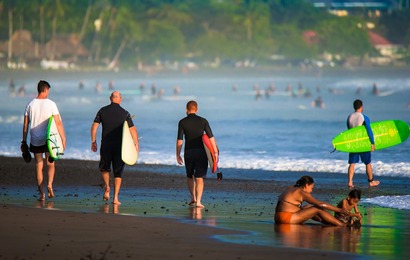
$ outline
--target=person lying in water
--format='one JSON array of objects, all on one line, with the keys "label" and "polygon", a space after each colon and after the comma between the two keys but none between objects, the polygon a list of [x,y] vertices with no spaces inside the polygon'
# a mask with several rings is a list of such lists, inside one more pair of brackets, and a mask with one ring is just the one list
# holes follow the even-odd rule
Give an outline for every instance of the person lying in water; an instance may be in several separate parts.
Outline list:
[{"label": "person lying in water", "polygon": [[[279,195],[277,205],[275,211],[275,223],[282,224],[301,224],[310,219],[326,224],[337,226],[344,226],[346,225],[327,212],[326,210],[330,210],[338,213],[347,215],[348,213],[345,209],[336,207],[322,201],[315,199],[311,194],[314,187],[314,181],[312,177],[308,176],[302,176],[293,187],[288,187],[285,192]],[[305,201],[311,205],[302,206],[301,205]]]}]

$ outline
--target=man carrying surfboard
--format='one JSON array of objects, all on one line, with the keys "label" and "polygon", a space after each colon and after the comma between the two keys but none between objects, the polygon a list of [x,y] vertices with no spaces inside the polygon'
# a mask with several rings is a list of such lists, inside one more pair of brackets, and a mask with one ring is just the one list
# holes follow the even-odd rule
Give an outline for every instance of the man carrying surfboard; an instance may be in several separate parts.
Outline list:
[{"label": "man carrying surfboard", "polygon": [[138,152],[139,150],[138,134],[129,112],[120,106],[122,99],[121,92],[115,91],[111,93],[110,98],[111,104],[103,107],[98,111],[91,128],[91,151],[96,152],[98,147],[96,142],[97,132],[100,122],[102,125],[102,135],[100,153],[100,161],[99,166],[104,184],[104,191],[103,200],[108,201],[110,198],[110,186],[109,182],[110,178],[111,164],[114,176],[114,191],[113,204],[121,204],[118,198],[122,180],[122,174],[125,164],[121,157],[123,125],[126,120],[136,149]]},{"label": "man carrying surfboard", "polygon": [[[191,196],[190,206],[195,206],[198,208],[204,208],[204,206],[201,202],[204,186],[204,180],[206,177],[208,165],[208,161],[202,138],[203,133],[205,132],[209,138],[213,148],[213,150],[218,151],[216,142],[209,124],[206,119],[197,115],[198,109],[197,101],[189,101],[186,106],[186,112],[187,116],[179,121],[176,148],[176,158],[179,165],[182,165],[185,160],[185,165],[188,188]],[[180,154],[181,152],[184,138],[185,136],[184,160],[182,158]],[[216,151],[215,153],[216,162],[218,159],[218,153]]]},{"label": "man carrying surfboard", "polygon": [[375,151],[374,136],[372,130],[370,126],[370,120],[367,116],[363,114],[363,102],[358,99],[353,102],[353,106],[355,110],[355,112],[349,115],[347,121],[347,125],[348,129],[363,125],[365,126],[368,135],[371,143],[371,151],[367,152],[355,153],[349,153],[349,157],[348,164],[349,162],[348,173],[348,185],[350,189],[354,187],[353,183],[353,179],[355,164],[359,162],[359,157],[366,166],[366,173],[368,178],[369,186],[376,186],[380,184],[380,181],[374,180],[372,171],[371,156],[371,152]]},{"label": "man carrying surfboard", "polygon": [[31,156],[27,150],[27,138],[29,127],[30,125],[30,150],[34,155],[36,163],[36,175],[40,201],[45,201],[45,195],[43,187],[43,166],[44,162],[43,155],[44,153],[47,164],[48,172],[48,182],[47,186],[48,194],[49,199],[54,197],[53,187],[53,183],[55,172],[55,163],[53,160],[49,160],[50,154],[46,144],[47,134],[47,128],[50,116],[53,116],[57,127],[58,132],[61,137],[63,147],[65,150],[66,144],[66,139],[63,124],[56,103],[49,99],[48,98],[49,91],[51,87],[48,81],[40,80],[37,86],[38,96],[28,103],[25,110],[23,128],[23,135],[21,145],[21,149],[25,160],[29,161],[27,156]]}]

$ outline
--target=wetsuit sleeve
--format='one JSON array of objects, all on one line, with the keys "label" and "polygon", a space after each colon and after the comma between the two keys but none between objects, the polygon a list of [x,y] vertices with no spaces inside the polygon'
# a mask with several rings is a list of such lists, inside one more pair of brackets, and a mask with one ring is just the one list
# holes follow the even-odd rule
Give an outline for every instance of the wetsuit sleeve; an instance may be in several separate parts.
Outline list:
[{"label": "wetsuit sleeve", "polygon": [[129,112],[127,112],[126,119],[125,120],[127,121],[128,125],[130,128],[134,126],[134,124],[131,116]]},{"label": "wetsuit sleeve", "polygon": [[100,124],[101,122],[101,108],[97,113],[94,119],[94,122]]},{"label": "wetsuit sleeve", "polygon": [[370,140],[371,144],[374,144],[374,136],[372,130],[370,126],[370,120],[367,116],[363,115],[364,117],[364,123],[363,123],[365,127]]},{"label": "wetsuit sleeve", "polygon": [[181,120],[178,124],[177,140],[183,140],[183,133],[184,135],[183,128],[181,122]]},{"label": "wetsuit sleeve", "polygon": [[205,122],[205,132],[209,138],[212,138],[214,136],[211,129],[209,124],[207,120],[205,119],[204,118]]}]

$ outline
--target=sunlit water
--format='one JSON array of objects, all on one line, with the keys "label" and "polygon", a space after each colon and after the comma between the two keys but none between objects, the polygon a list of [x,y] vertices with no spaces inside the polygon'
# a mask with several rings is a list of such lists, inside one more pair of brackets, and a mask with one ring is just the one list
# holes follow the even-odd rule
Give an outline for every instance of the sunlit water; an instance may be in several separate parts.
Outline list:
[{"label": "sunlit water", "polygon": [[[52,86],[50,98],[58,104],[67,134],[68,146],[63,158],[98,160],[98,154],[90,152],[90,126],[98,109],[109,103],[109,81],[113,80],[115,88],[123,92],[122,106],[135,116],[134,120],[139,131],[141,151],[138,160],[138,164],[156,164],[175,165],[175,141],[178,121],[185,116],[185,104],[193,98],[199,102],[199,115],[206,117],[209,121],[217,140],[220,151],[220,168],[259,170],[258,174],[274,171],[288,171],[345,173],[347,166],[347,154],[338,152],[330,153],[333,149],[331,142],[334,136],[346,129],[346,117],[353,111],[352,103],[357,97],[364,101],[365,113],[373,121],[397,119],[410,123],[410,82],[408,71],[387,71],[380,70],[361,72],[349,71],[313,73],[296,71],[292,73],[275,72],[253,73],[201,74],[179,74],[156,76],[147,76],[133,73],[87,72],[1,72],[0,87],[0,154],[7,156],[20,156],[19,148],[24,108],[36,94],[36,85],[39,79],[48,80]],[[396,177],[410,177],[410,141],[400,145],[373,153],[374,176]],[[12,78],[17,89],[24,84],[28,93],[23,97],[8,95],[8,82]],[[320,96],[326,105],[324,109],[312,107],[311,102]],[[157,93],[161,88],[164,93],[161,98],[151,93],[151,84],[155,84]],[[243,171],[235,178],[249,178],[255,171]],[[311,97],[305,97],[297,91],[299,86],[311,92]],[[375,82],[381,93],[377,97],[371,94],[372,86]],[[265,96],[265,91],[272,83],[276,87],[269,97]],[[356,168],[357,174],[365,174],[364,164],[359,164]],[[95,88],[97,82],[101,83],[103,93],[96,93]],[[290,84],[296,96],[292,97],[285,89]],[[256,98],[255,86],[262,91],[262,97]],[[84,81],[85,89],[79,90],[79,81]],[[181,92],[175,96],[172,91],[178,86]],[[145,84],[145,90],[140,90],[140,84]],[[404,202],[390,201],[401,206]],[[360,94],[356,94],[357,88],[361,89]],[[270,178],[264,175],[257,178]]]},{"label": "sunlit water", "polygon": [[[284,177],[276,172],[296,171],[305,174],[320,172],[338,175],[346,172],[348,155],[336,152],[330,153],[333,149],[331,142],[334,136],[346,129],[346,117],[353,111],[352,102],[360,97],[365,103],[365,113],[374,121],[397,119],[410,123],[410,82],[408,71],[382,71],[361,73],[345,72],[319,74],[299,72],[289,74],[275,72],[258,74],[196,75],[146,76],[133,73],[108,73],[0,72],[0,154],[7,156],[20,156],[19,149],[24,108],[36,94],[35,87],[39,79],[48,80],[52,86],[50,98],[58,104],[67,134],[68,146],[63,158],[98,160],[98,154],[90,152],[90,126],[98,109],[109,103],[108,82],[113,79],[115,88],[123,92],[123,105],[133,116],[139,132],[141,149],[138,164],[175,165],[175,141],[178,121],[185,116],[185,103],[191,99],[199,101],[199,114],[209,120],[220,149],[220,168],[227,178],[270,180]],[[283,246],[344,252],[386,258],[408,258],[406,244],[409,239],[409,195],[402,188],[399,196],[377,195],[377,191],[371,197],[361,199],[360,208],[365,215],[363,228],[349,231],[315,225],[285,227],[272,224],[276,194],[260,194],[253,196],[241,192],[231,193],[205,194],[207,210],[190,209],[186,204],[186,191],[183,186],[180,191],[130,190],[125,187],[120,194],[124,204],[117,208],[101,202],[101,190],[97,187],[58,187],[55,201],[39,204],[35,200],[36,194],[33,188],[17,187],[7,192],[3,190],[1,198],[4,203],[13,203],[59,210],[114,213],[139,216],[172,217],[188,222],[246,231],[245,234],[216,237],[223,242],[276,246]],[[374,174],[391,187],[397,182],[410,184],[410,141],[400,145],[373,153]],[[28,92],[25,97],[10,96],[8,92],[8,81],[12,77],[17,87],[24,84]],[[309,87],[312,97],[292,96],[284,90],[289,83],[297,91],[299,82],[304,89]],[[256,84],[263,91],[273,82],[277,90],[267,98],[264,93],[258,100],[253,89]],[[153,83],[164,90],[163,98],[152,96],[150,88]],[[323,98],[325,109],[313,108],[310,103],[319,96]],[[172,174],[178,171],[183,173],[183,168],[165,167],[162,172]],[[382,95],[373,96],[370,91],[374,82],[378,85]],[[365,179],[363,165],[358,165],[356,179]],[[96,82],[102,83],[103,93],[95,93]],[[346,194],[331,199],[321,198],[335,204]],[[173,90],[176,85],[182,90],[177,96],[173,96]],[[85,90],[78,89],[80,79],[85,83]],[[145,91],[140,92],[139,85],[145,83]],[[355,94],[360,86],[360,95]],[[232,91],[235,84],[238,91]],[[334,180],[340,182],[342,178]]]}]

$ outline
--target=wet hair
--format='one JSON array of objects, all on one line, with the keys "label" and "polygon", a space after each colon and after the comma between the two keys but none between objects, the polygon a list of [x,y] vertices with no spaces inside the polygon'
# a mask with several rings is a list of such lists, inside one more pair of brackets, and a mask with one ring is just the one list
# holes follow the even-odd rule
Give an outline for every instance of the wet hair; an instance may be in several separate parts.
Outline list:
[{"label": "wet hair", "polygon": [[186,108],[188,111],[197,110],[198,106],[197,102],[193,100],[192,100],[188,102],[186,106]]},{"label": "wet hair", "polygon": [[296,183],[294,186],[295,187],[302,187],[302,188],[306,186],[306,185],[310,185],[314,183],[314,181],[312,177],[308,176],[302,176]]},{"label": "wet hair", "polygon": [[48,90],[49,89],[51,88],[50,84],[46,81],[42,80],[40,80],[37,87],[38,93],[41,93],[45,91],[47,87]]},{"label": "wet hair", "polygon": [[350,191],[348,195],[349,197],[353,199],[357,198],[359,201],[361,198],[361,190],[357,189],[354,189]]},{"label": "wet hair", "polygon": [[363,102],[359,99],[357,99],[353,102],[353,106],[355,110],[356,110],[362,107],[363,106]]}]

